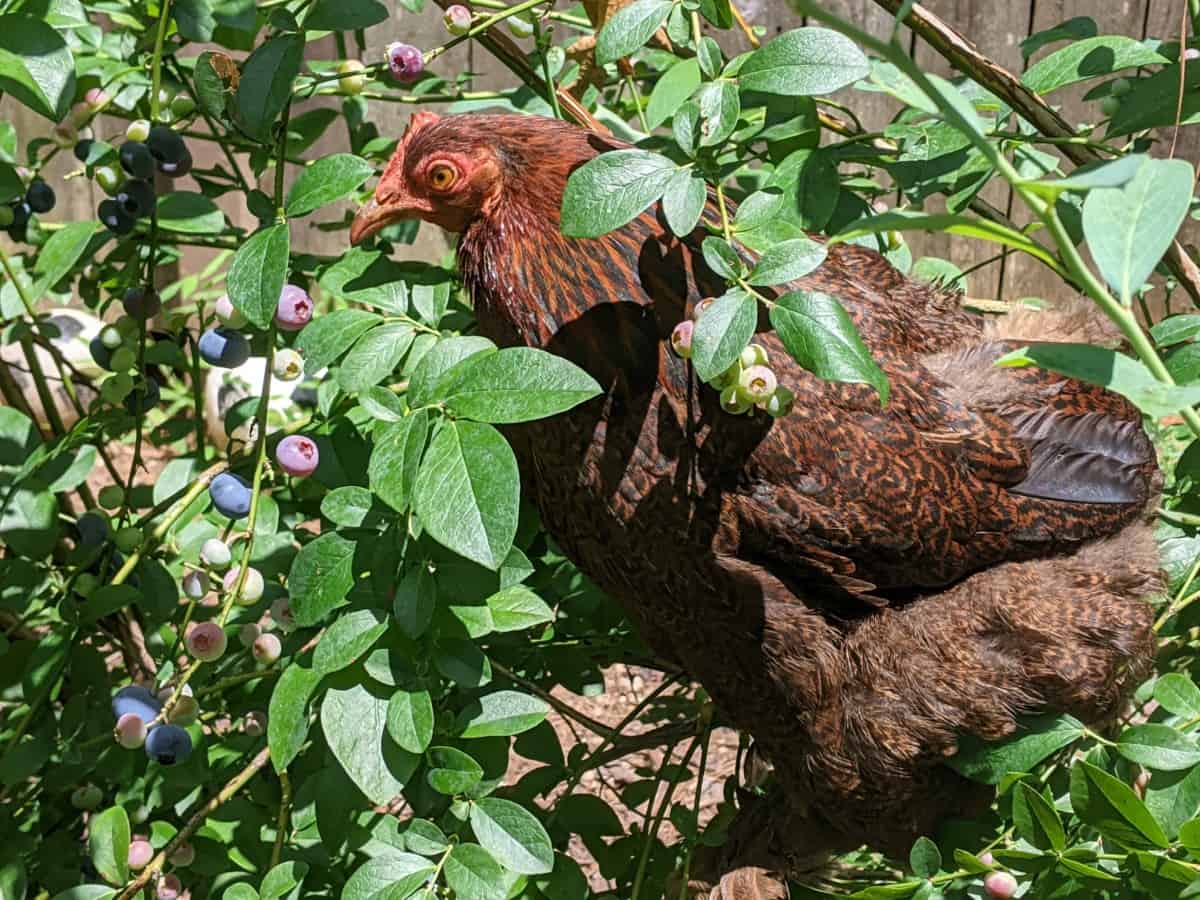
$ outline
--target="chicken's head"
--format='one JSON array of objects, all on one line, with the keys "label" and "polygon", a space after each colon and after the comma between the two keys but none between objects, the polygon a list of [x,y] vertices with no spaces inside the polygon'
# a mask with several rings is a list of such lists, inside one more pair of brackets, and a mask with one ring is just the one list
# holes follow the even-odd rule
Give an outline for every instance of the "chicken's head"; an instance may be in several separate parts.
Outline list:
[{"label": "chicken's head", "polygon": [[373,198],[358,213],[351,227],[350,242],[357,244],[393,222],[420,218],[455,232],[461,232],[470,219],[485,210],[500,188],[500,172],[495,150],[474,129],[459,127],[456,117],[442,117],[423,109],[414,114],[379,182]]}]

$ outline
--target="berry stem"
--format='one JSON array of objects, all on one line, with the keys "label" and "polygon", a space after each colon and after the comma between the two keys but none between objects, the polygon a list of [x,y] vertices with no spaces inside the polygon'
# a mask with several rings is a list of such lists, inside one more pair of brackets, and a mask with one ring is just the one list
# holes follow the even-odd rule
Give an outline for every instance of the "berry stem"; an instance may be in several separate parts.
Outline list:
[{"label": "berry stem", "polygon": [[271,856],[271,869],[278,865],[285,841],[288,828],[292,801],[292,793],[290,779],[285,768],[278,772],[281,796],[276,826],[276,834]]},{"label": "berry stem", "polygon": [[161,5],[152,61],[152,84],[150,97],[151,121],[158,122],[160,108],[159,101],[163,49],[170,8],[171,0],[160,0]]}]

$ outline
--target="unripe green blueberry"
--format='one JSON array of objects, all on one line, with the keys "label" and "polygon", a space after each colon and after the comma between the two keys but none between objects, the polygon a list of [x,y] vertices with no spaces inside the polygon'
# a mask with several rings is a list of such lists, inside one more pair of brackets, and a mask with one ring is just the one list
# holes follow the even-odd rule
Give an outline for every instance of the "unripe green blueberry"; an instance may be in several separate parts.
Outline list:
[{"label": "unripe green blueberry", "polygon": [[85,598],[90,596],[101,585],[99,577],[91,573],[85,572],[77,576],[74,583],[74,589],[76,593]]},{"label": "unripe green blueberry", "polygon": [[282,651],[282,645],[278,636],[270,633],[262,633],[254,642],[252,646],[252,653],[256,660],[263,664],[271,664],[278,660]]},{"label": "unripe green blueberry", "polygon": [[1120,111],[1121,105],[1121,99],[1115,96],[1110,96],[1103,99],[1100,106],[1102,114],[1107,117],[1113,117]]},{"label": "unripe green blueberry", "polygon": [[116,169],[111,166],[101,166],[94,169],[94,177],[97,184],[105,193],[111,196],[115,194],[124,180],[122,176]]},{"label": "unripe green blueberry", "polygon": [[137,338],[141,332],[142,324],[137,320],[127,314],[123,314],[118,318],[114,324],[115,327],[124,340],[132,340]]},{"label": "unripe green blueberry", "polygon": [[745,413],[753,404],[746,399],[736,385],[730,385],[722,390],[720,397],[721,408],[728,413],[738,415]]},{"label": "unripe green blueberry", "polygon": [[230,565],[232,557],[230,549],[224,542],[216,538],[212,538],[205,541],[200,550],[200,561],[206,566],[217,571],[222,571]]},{"label": "unripe green blueberry", "polygon": [[198,600],[204,597],[209,592],[209,578],[207,572],[200,570],[192,570],[184,575],[181,584],[183,595],[191,599]]},{"label": "unripe green blueberry", "polygon": [[1110,88],[1111,95],[1118,98],[1126,95],[1132,90],[1132,84],[1128,78],[1121,77],[1116,79],[1111,83]]},{"label": "unripe green blueberry", "polygon": [[100,340],[104,347],[114,351],[122,346],[125,339],[116,327],[109,325],[103,327],[99,334]]},{"label": "unripe green blueberry", "polygon": [[266,732],[267,720],[267,714],[262,711],[255,710],[249,712],[244,716],[242,726],[245,733],[252,737],[258,737]]},{"label": "unripe green blueberry", "polygon": [[127,526],[117,531],[114,537],[114,542],[117,548],[125,553],[131,553],[137,550],[141,546],[143,539],[143,533],[141,529],[135,526]]},{"label": "unripe green blueberry", "polygon": [[194,723],[198,719],[200,708],[197,700],[192,696],[184,694],[179,699],[169,713],[167,718],[169,722],[185,727]]},{"label": "unripe green blueberry", "polygon": [[76,126],[72,123],[68,121],[59,124],[54,127],[52,131],[52,140],[58,148],[67,149],[73,148],[78,141],[78,132]]},{"label": "unripe green blueberry", "polygon": [[107,485],[100,490],[98,497],[98,501],[103,508],[110,510],[115,510],[121,507],[124,502],[125,496],[125,492],[123,488],[117,485]]},{"label": "unripe green blueberry", "polygon": [[683,320],[677,324],[673,330],[670,338],[671,346],[676,355],[683,359],[690,359],[692,354],[692,341],[695,323],[691,320]]},{"label": "unripe green blueberry", "polygon": [[214,622],[203,622],[195,625],[188,633],[185,639],[185,643],[189,652],[199,660],[206,662],[214,661],[223,655],[227,646],[227,638],[222,628]]},{"label": "unripe green blueberry", "polygon": [[273,363],[273,373],[276,378],[286,382],[295,380],[303,374],[303,359],[297,351],[288,348],[276,352]]},{"label": "unripe green blueberry", "polygon": [[103,801],[103,793],[99,787],[91,783],[87,783],[76,788],[72,793],[70,799],[71,805],[77,809],[87,811],[95,809]]},{"label": "unripe green blueberry", "polygon": [[132,348],[126,346],[122,346],[114,350],[111,357],[111,368],[115,371],[128,371],[134,368],[137,359],[136,354]]},{"label": "unripe green blueberry", "polygon": [[174,851],[168,856],[168,860],[172,866],[179,867],[185,867],[190,865],[195,859],[195,850],[193,846],[190,842],[184,841],[178,845]]},{"label": "unripe green blueberry", "polygon": [[740,361],[744,369],[754,366],[763,366],[767,365],[769,361],[769,357],[765,348],[758,344],[751,343],[741,352]]},{"label": "unripe green blueberry", "polygon": [[125,136],[128,140],[136,142],[144,142],[148,138],[152,124],[147,119],[138,119],[131,122],[126,128]]},{"label": "unripe green blueberry", "polygon": [[550,78],[559,74],[566,62],[566,51],[560,46],[554,45],[547,50],[545,56]]},{"label": "unripe green blueberry", "polygon": [[738,388],[746,400],[753,404],[764,403],[774,394],[777,386],[777,380],[775,374],[769,367],[762,365],[754,365],[743,370],[739,377]]},{"label": "unripe green blueberry", "polygon": [[[261,572],[253,567],[248,567],[245,580],[237,601],[239,605],[247,606],[252,605],[262,598],[266,586]],[[241,567],[232,567],[223,577],[223,587],[226,592],[234,590],[240,575]]]},{"label": "unripe green blueberry", "polygon": [[338,79],[337,84],[339,93],[349,96],[354,96],[362,93],[366,85],[367,79],[364,73],[365,66],[360,60],[350,59],[341,61],[335,70],[344,77]]},{"label": "unripe green blueberry", "polygon": [[773,418],[784,417],[790,413],[794,405],[795,396],[791,390],[782,386],[777,386],[774,392],[766,402],[760,405]]},{"label": "unripe green blueberry", "polygon": [[712,306],[715,300],[711,298],[705,298],[700,301],[694,306],[691,318],[695,321],[699,321],[707,310]]},{"label": "unripe green blueberry", "polygon": [[145,867],[151,860],[154,855],[154,848],[147,840],[135,840],[130,842],[128,849],[128,865],[131,870],[138,871]]},{"label": "unripe green blueberry", "polygon": [[252,647],[263,632],[257,623],[245,623],[240,628],[238,634],[238,638],[243,647],[248,648]]},{"label": "unripe green blueberry", "polygon": [[177,119],[181,119],[187,117],[195,110],[196,106],[195,102],[190,95],[184,93],[180,93],[170,102],[170,110],[173,117]]},{"label": "unripe green blueberry", "polygon": [[125,713],[117,721],[114,732],[118,744],[127,749],[135,749],[143,745],[148,731],[147,722],[140,716],[134,713]]}]

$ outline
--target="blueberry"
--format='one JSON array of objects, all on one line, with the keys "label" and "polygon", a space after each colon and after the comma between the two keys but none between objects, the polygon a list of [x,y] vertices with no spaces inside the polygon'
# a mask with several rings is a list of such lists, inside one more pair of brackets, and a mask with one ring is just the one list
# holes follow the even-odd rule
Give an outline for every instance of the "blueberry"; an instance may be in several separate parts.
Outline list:
[{"label": "blueberry", "polygon": [[107,199],[99,203],[98,214],[101,221],[113,234],[124,235],[132,231],[136,221],[115,200]]},{"label": "blueberry", "polygon": [[411,83],[418,80],[424,69],[423,55],[419,49],[411,45],[399,42],[394,42],[386,47],[386,57],[392,74],[403,83]]},{"label": "blueberry", "polygon": [[93,139],[83,139],[76,144],[73,151],[75,158],[81,162],[86,162],[94,143]]},{"label": "blueberry", "polygon": [[188,652],[201,661],[210,662],[219,659],[224,653],[227,647],[227,637],[221,626],[214,622],[202,622],[194,626],[186,635],[185,642]]},{"label": "blueberry", "polygon": [[94,175],[96,182],[106,194],[111,195],[115,193],[122,181],[120,174],[114,167],[105,165],[95,168]]},{"label": "blueberry", "polygon": [[240,628],[238,634],[238,638],[243,647],[253,647],[258,639],[263,633],[259,625],[251,622],[243,624]]},{"label": "blueberry", "polygon": [[232,557],[230,547],[218,538],[210,538],[203,543],[200,552],[200,561],[205,565],[220,572],[230,565]]},{"label": "blueberry", "polygon": [[302,288],[295,285],[287,284],[282,288],[275,315],[275,321],[279,328],[288,331],[298,331],[304,328],[313,317],[313,303],[307,292]]},{"label": "blueberry", "polygon": [[21,200],[19,201],[13,201],[10,205],[13,215],[12,226],[17,227],[23,226],[27,224],[32,214],[32,207],[25,201]]},{"label": "blueberry", "polygon": [[201,357],[212,366],[228,368],[235,368],[245,363],[250,355],[249,343],[240,332],[223,328],[216,328],[204,332],[199,339],[198,347]]},{"label": "blueberry", "polygon": [[692,354],[692,343],[694,328],[694,322],[690,320],[683,320],[674,327],[670,338],[671,346],[677,356],[683,359],[689,359]]},{"label": "blueberry", "polygon": [[82,514],[76,521],[76,529],[78,533],[80,545],[92,547],[101,545],[110,537],[111,529],[108,517],[99,511],[89,511]]},{"label": "blueberry", "polygon": [[147,412],[158,404],[161,396],[160,388],[157,380],[152,377],[146,377],[143,382],[137,385],[125,400],[126,409],[132,415]]},{"label": "blueberry", "polygon": [[89,349],[92,357],[96,364],[105,370],[112,371],[111,364],[111,359],[112,351],[104,345],[98,335],[90,340],[89,345]]},{"label": "blueberry", "polygon": [[178,900],[183,890],[182,884],[179,878],[172,873],[165,876],[158,882],[155,896],[155,900]]},{"label": "blueberry", "polygon": [[148,120],[144,119],[139,119],[131,122],[127,127],[125,135],[129,141],[140,142],[146,141],[150,133],[150,124]]},{"label": "blueberry", "polygon": [[340,93],[352,96],[362,93],[366,85],[365,65],[360,61],[355,59],[343,60],[337,67],[335,71],[344,76],[338,80],[338,88]]},{"label": "blueberry", "polygon": [[188,732],[178,725],[168,723],[158,726],[151,730],[145,741],[145,749],[148,757],[161,765],[168,766],[183,762],[190,755],[192,748],[192,741]]},{"label": "blueberry", "polygon": [[210,496],[217,511],[231,519],[243,518],[249,511],[252,493],[250,485],[241,477],[229,472],[222,472],[214,478],[209,489]]},{"label": "blueberry", "polygon": [[[239,605],[246,606],[252,605],[262,598],[265,587],[265,579],[259,570],[253,567],[249,567],[237,601]],[[227,592],[232,591],[240,578],[241,566],[235,566],[225,573],[222,582],[222,589]]]},{"label": "blueberry", "polygon": [[39,213],[49,212],[54,208],[56,201],[55,191],[43,180],[36,180],[31,183],[27,190],[25,199],[32,211]]},{"label": "blueberry", "polygon": [[129,868],[134,871],[140,871],[150,862],[154,855],[154,848],[147,840],[134,840],[129,843],[127,859]]},{"label": "blueberry", "polygon": [[190,159],[190,153],[182,137],[170,127],[158,125],[151,128],[146,141],[146,146],[157,162],[180,163],[186,158]]},{"label": "blueberry", "polygon": [[72,806],[81,810],[92,810],[99,806],[103,799],[103,794],[100,788],[93,784],[89,783],[78,787],[72,792],[70,799]]},{"label": "blueberry", "polygon": [[142,746],[148,733],[146,720],[135,713],[126,713],[118,719],[115,730],[116,738],[120,746],[127,749],[134,749]]},{"label": "blueberry", "polygon": [[273,374],[282,381],[293,381],[301,376],[303,372],[303,359],[297,351],[289,348],[285,348],[276,352],[273,363]]},{"label": "blueberry", "polygon": [[280,466],[287,474],[298,477],[305,477],[312,474],[319,465],[319,454],[317,446],[311,439],[302,435],[289,435],[281,440],[276,448],[275,454],[276,460]]},{"label": "blueberry", "polygon": [[445,25],[450,35],[461,36],[468,32],[472,23],[472,14],[468,8],[460,4],[454,4],[446,9],[443,19]]},{"label": "blueberry", "polygon": [[181,581],[181,588],[184,595],[191,599],[199,600],[209,591],[209,579],[207,573],[202,570],[194,570],[187,573]]},{"label": "blueberry", "polygon": [[269,633],[262,633],[254,641],[252,647],[252,654],[259,663],[270,664],[278,660],[281,654],[282,647],[280,639],[276,635]]},{"label": "blueberry", "polygon": [[775,392],[777,385],[777,379],[774,373],[769,367],[762,365],[753,365],[748,368],[744,369],[739,378],[738,387],[742,397],[751,403],[765,403]]},{"label": "blueberry", "polygon": [[125,313],[135,319],[147,319],[157,314],[161,308],[161,300],[159,294],[154,288],[133,287],[127,290],[123,296],[122,305]]},{"label": "blueberry", "polygon": [[131,217],[138,218],[150,215],[153,211],[155,206],[155,194],[150,182],[143,179],[132,178],[124,182],[118,190],[114,198]]},{"label": "blueberry", "polygon": [[122,168],[133,177],[146,179],[153,176],[155,169],[155,158],[146,144],[130,141],[122,145],[119,152],[119,158]]},{"label": "blueberry", "polygon": [[186,841],[179,844],[176,848],[170,855],[168,859],[172,866],[181,867],[189,866],[195,860],[195,850],[192,844]]},{"label": "blueberry", "polygon": [[158,165],[159,171],[166,176],[173,178],[181,177],[188,174],[192,170],[193,160],[191,154],[185,150],[184,154],[178,161],[160,161]]},{"label": "blueberry", "polygon": [[117,692],[112,701],[112,708],[114,716],[119,719],[126,714],[134,714],[148,723],[155,719],[161,709],[161,704],[157,697],[146,688],[138,685],[130,685]]}]

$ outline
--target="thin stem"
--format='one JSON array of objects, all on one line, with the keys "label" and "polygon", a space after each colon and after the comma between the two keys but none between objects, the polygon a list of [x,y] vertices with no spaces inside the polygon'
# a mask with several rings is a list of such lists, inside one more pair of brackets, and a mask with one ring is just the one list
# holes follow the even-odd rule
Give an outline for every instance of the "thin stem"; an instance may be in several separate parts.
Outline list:
[{"label": "thin stem", "polygon": [[687,888],[693,854],[698,841],[700,808],[702,800],[704,777],[706,771],[708,754],[711,737],[711,728],[705,732],[697,776],[697,781],[693,804],[694,827],[697,831],[696,839],[689,840],[684,862],[680,889],[679,900],[687,900]]},{"label": "thin stem", "polygon": [[[699,744],[700,736],[696,735],[691,742],[682,761],[674,771],[668,781],[664,795],[651,822],[650,817],[653,797],[647,801],[647,815],[645,839],[632,889],[631,900],[638,900],[644,880],[651,849],[656,839],[676,786],[689,765],[692,756]],[[662,779],[662,775],[670,763],[674,748],[674,744],[665,754],[655,779],[656,784]]]},{"label": "thin stem", "polygon": [[157,122],[159,118],[160,107],[159,98],[161,83],[161,73],[163,49],[170,7],[171,0],[160,0],[161,6],[155,41],[152,64],[152,83],[150,100],[151,112],[151,120]]},{"label": "thin stem", "polygon": [[634,103],[638,119],[643,132],[650,133],[650,129],[641,98],[640,91],[638,86],[631,76],[626,76],[625,82],[629,89],[632,99]]},{"label": "thin stem", "polygon": [[278,773],[281,791],[281,797],[276,826],[277,831],[271,855],[271,867],[278,865],[284,844],[289,823],[292,795],[290,780],[285,769]]}]

